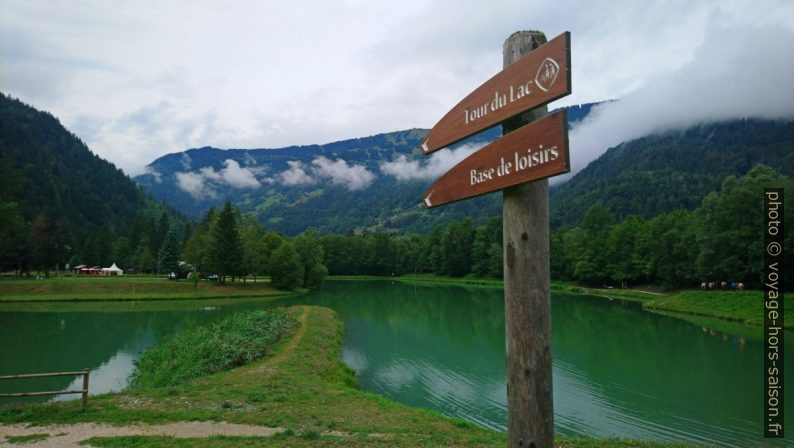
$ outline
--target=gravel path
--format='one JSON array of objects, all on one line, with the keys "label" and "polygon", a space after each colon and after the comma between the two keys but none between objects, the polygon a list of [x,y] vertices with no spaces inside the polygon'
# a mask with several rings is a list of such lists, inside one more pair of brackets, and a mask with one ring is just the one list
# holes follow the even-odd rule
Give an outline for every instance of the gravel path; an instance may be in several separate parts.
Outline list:
[{"label": "gravel path", "polygon": [[[160,425],[146,425],[112,426],[103,424],[89,423],[62,425],[30,426],[25,424],[5,425],[0,425],[0,447],[20,447],[53,448],[82,447],[79,442],[94,437],[139,436],[169,436],[181,438],[194,438],[209,437],[214,435],[266,437],[274,435],[283,429],[250,425],[234,424],[223,422],[177,422]],[[49,434],[48,438],[39,441],[14,444],[8,442],[7,436],[23,436],[32,434]]]}]

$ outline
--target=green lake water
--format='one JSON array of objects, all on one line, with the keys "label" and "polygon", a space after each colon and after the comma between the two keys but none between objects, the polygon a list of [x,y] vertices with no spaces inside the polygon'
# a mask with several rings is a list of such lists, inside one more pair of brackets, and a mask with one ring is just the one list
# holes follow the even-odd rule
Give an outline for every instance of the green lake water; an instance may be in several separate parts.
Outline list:
[{"label": "green lake water", "polygon": [[[556,430],[560,433],[594,437],[613,437],[708,443],[723,446],[787,446],[785,442],[762,439],[762,362],[761,329],[744,328],[741,336],[716,332],[678,319],[645,312],[635,304],[554,293],[552,300],[554,408]],[[409,405],[428,408],[498,430],[505,430],[506,414],[503,299],[501,289],[376,281],[327,281],[320,290],[307,295],[280,300],[276,304],[316,304],[335,309],[345,324],[342,360],[356,371],[359,387]],[[168,305],[172,309],[159,309],[153,305],[132,306],[119,304],[115,313],[103,308],[89,312],[71,311],[73,304],[56,311],[4,311],[0,306],[0,375],[6,374],[91,368],[91,393],[122,389],[139,353],[164,335],[244,309],[273,305],[269,302],[237,300],[226,302],[192,302]],[[790,342],[786,348],[786,383],[794,386],[794,351]],[[70,379],[54,379],[51,388],[68,387]],[[786,423],[789,434],[794,430],[794,414],[788,411]],[[8,381],[0,383],[0,391],[9,389]]]}]

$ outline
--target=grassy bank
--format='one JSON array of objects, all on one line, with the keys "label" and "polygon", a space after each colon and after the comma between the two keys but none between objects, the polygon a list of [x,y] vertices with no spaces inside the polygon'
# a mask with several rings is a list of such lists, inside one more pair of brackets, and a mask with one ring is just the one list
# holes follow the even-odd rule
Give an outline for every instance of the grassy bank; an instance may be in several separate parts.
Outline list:
[{"label": "grassy bank", "polygon": [[230,283],[223,285],[213,282],[202,281],[195,285],[189,281],[173,281],[160,277],[129,276],[111,277],[86,277],[82,276],[44,279],[4,280],[0,281],[0,302],[78,301],[113,300],[175,300],[241,297],[262,297],[283,295],[288,293],[273,288],[269,282],[261,279],[256,282],[251,281]]},{"label": "grassy bank", "polygon": [[[291,337],[276,345],[270,357],[243,366],[165,387],[140,388],[121,393],[90,397],[88,410],[82,411],[77,401],[6,408],[0,408],[0,423],[23,422],[37,424],[92,422],[126,425],[134,423],[155,424],[186,421],[222,421],[278,428],[280,434],[270,437],[221,437],[181,439],[164,436],[133,436],[94,438],[89,441],[93,446],[116,447],[138,446],[159,447],[221,447],[254,446],[329,447],[356,446],[379,447],[489,447],[506,445],[506,435],[477,427],[469,422],[444,417],[432,411],[411,408],[356,389],[353,373],[340,362],[342,326],[334,312],[326,308],[310,307],[293,307],[286,312],[301,324]],[[558,447],[646,447],[669,446],[643,442],[586,440],[558,438]]]},{"label": "grassy bank", "polygon": [[[686,290],[668,297],[657,298],[644,303],[643,307],[648,310],[669,313],[680,313],[695,316],[712,317],[748,325],[763,325],[764,317],[763,306],[764,298],[763,291],[754,290],[738,292],[732,291],[710,291]],[[778,311],[783,313],[786,321],[785,329],[794,329],[794,303],[790,300],[785,303],[785,308]]]},{"label": "grassy bank", "polygon": [[358,281],[377,280],[379,281],[388,280],[410,282],[421,282],[437,284],[453,284],[482,286],[499,287],[503,287],[503,281],[500,279],[486,278],[471,276],[457,277],[439,276],[431,274],[407,274],[400,276],[355,276],[339,275],[326,277],[326,280],[335,281],[333,280]]},{"label": "grassy bank", "polygon": [[[329,279],[344,280],[390,279],[409,282],[421,282],[439,284],[452,284],[497,287],[501,288],[505,285],[502,279],[479,277],[471,275],[460,277],[441,276],[430,274],[408,274],[398,277],[347,276],[339,276],[329,277]],[[574,294],[589,295],[610,299],[616,299],[642,302],[659,297],[660,293],[652,291],[591,288],[564,282],[552,281],[549,288],[553,291]]]},{"label": "grassy bank", "polygon": [[[550,287],[553,292],[592,296],[612,300],[630,301],[640,303],[646,310],[684,319],[696,324],[737,334],[753,334],[752,330],[741,326],[759,326],[763,324],[763,315],[759,304],[763,302],[763,292],[756,290],[738,292],[732,291],[715,291],[687,290],[676,292],[665,292],[654,288],[634,289],[592,288],[569,283],[552,281]],[[400,281],[497,287],[503,287],[503,280],[470,276],[460,277],[446,277],[429,274],[409,275],[399,277],[371,277],[337,276],[330,279],[349,280],[391,279]],[[785,329],[794,329],[794,302],[788,301],[783,311],[786,322]]]}]

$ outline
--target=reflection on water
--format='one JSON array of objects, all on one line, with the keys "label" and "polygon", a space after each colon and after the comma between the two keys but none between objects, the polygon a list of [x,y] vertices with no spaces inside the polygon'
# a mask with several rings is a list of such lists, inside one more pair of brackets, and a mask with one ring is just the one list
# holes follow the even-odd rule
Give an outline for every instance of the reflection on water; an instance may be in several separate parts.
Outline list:
[{"label": "reflection on water", "polygon": [[[229,307],[198,305],[194,302],[182,302],[183,309],[174,309],[177,303],[168,303],[165,310],[158,310],[156,304],[125,303],[103,304],[104,312],[36,312],[0,311],[0,375],[78,371],[90,368],[89,392],[95,394],[118,391],[125,387],[139,354],[161,338],[175,333],[181,329],[218,319],[234,311],[271,305],[259,300],[237,300]],[[40,391],[73,390],[82,388],[82,376],[8,380],[0,381],[0,393]],[[80,398],[79,393],[52,397],[14,398],[14,401],[70,400]],[[63,304],[65,310],[80,309],[74,304]],[[0,398],[0,405],[13,399]],[[100,304],[92,303],[87,305],[95,307]],[[137,311],[140,307],[148,311]]]},{"label": "reflection on water", "polygon": [[[762,360],[761,341],[707,331],[678,319],[647,313],[635,304],[585,297],[555,294],[552,301],[555,428],[559,433],[595,437],[614,437],[674,441],[709,442],[727,446],[786,446],[762,439],[761,412]],[[506,429],[506,404],[503,297],[501,289],[380,282],[327,282],[321,290],[304,297],[302,301],[334,308],[345,322],[343,361],[356,371],[360,387],[410,405],[425,407],[496,429]],[[794,367],[785,371],[789,382],[793,381]],[[787,417],[788,426],[794,427],[790,412]],[[794,355],[789,345],[789,360]]]},{"label": "reflection on water", "polygon": [[[287,298],[274,303],[251,300],[114,304],[64,304],[55,312],[41,311],[40,303],[23,312],[0,307],[0,375],[91,369],[91,394],[123,389],[139,353],[159,339],[187,327],[217,319],[235,311],[278,304],[293,305],[305,302],[335,308],[345,324],[342,360],[356,370],[359,387],[406,404],[428,408],[494,429],[505,429],[506,413],[503,298],[501,289],[409,284],[396,282],[329,281],[320,290],[305,296]],[[763,441],[761,424],[762,347],[752,330],[742,329],[741,337],[709,331],[678,319],[645,312],[635,305],[577,296],[555,295],[552,301],[554,407],[557,432],[586,436],[717,443],[722,446],[786,446],[784,442]],[[0,391],[56,390],[82,386],[80,376],[35,380],[0,381]],[[794,366],[788,366],[785,381],[794,385]],[[786,426],[794,428],[794,413],[788,412]],[[793,345],[787,344],[786,359],[794,359]],[[74,311],[89,306],[90,312]],[[80,398],[78,394],[58,399]]]}]

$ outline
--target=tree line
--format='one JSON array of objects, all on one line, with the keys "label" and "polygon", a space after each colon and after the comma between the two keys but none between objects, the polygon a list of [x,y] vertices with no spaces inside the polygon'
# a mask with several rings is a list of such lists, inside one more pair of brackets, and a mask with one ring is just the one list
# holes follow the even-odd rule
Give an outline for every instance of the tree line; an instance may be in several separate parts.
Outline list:
[{"label": "tree line", "polygon": [[[471,218],[435,226],[428,234],[356,233],[320,235],[312,228],[292,238],[264,229],[251,214],[242,214],[228,202],[218,212],[212,207],[197,224],[181,224],[164,212],[157,220],[141,218],[123,232],[114,233],[113,226],[105,225],[92,235],[70,258],[72,265],[81,262],[106,265],[116,261],[123,269],[137,272],[166,274],[190,271],[215,278],[222,283],[254,276],[270,276],[274,286],[284,289],[301,287],[316,288],[327,274],[393,276],[409,274],[430,274],[450,276],[502,277],[502,219],[496,216],[477,226]],[[648,219],[633,214],[618,222],[607,207],[598,202],[590,207],[579,225],[554,229],[549,237],[552,279],[598,286],[627,286],[641,284],[657,284],[669,287],[691,287],[705,281],[737,281],[756,288],[761,286],[763,263],[763,188],[782,187],[794,192],[794,181],[769,167],[758,165],[742,177],[729,176],[723,181],[720,191],[709,193],[696,210],[680,209]],[[51,266],[56,259],[62,259],[69,249],[59,242],[59,222],[38,216],[30,226],[31,266]],[[785,247],[794,247],[794,234],[789,219],[785,227]],[[786,251],[786,263],[792,264],[791,251]],[[790,194],[785,208],[792,211]],[[792,279],[787,279],[787,288],[792,289]]]},{"label": "tree line", "polygon": [[[679,209],[647,220],[634,214],[617,223],[609,210],[599,203],[590,207],[578,227],[563,227],[552,233],[550,244],[552,278],[596,285],[660,284],[669,287],[690,287],[706,282],[743,282],[749,287],[758,288],[762,286],[764,255],[763,233],[764,234],[763,188],[782,187],[790,191],[794,184],[791,178],[780,175],[772,168],[759,164],[742,177],[728,176],[723,182],[719,191],[708,194],[696,210]],[[786,224],[784,247],[791,248],[794,241],[791,219]],[[785,262],[791,267],[792,250],[787,250]],[[788,278],[786,288],[791,291],[794,279]],[[791,210],[791,197],[786,199],[787,210]]]},{"label": "tree line", "polygon": [[[633,214],[618,222],[610,211],[600,202],[590,206],[579,226],[564,226],[552,231],[550,237],[551,279],[576,282],[594,286],[627,286],[641,284],[656,284],[671,288],[698,285],[705,281],[743,282],[750,287],[760,288],[763,272],[763,189],[772,187],[794,188],[793,180],[764,165],[757,165],[743,177],[729,176],[724,180],[719,191],[708,194],[696,210],[680,209],[648,219]],[[328,271],[334,275],[402,275],[408,273],[425,273],[454,276],[470,275],[501,278],[502,274],[502,223],[500,218],[493,218],[484,225],[474,226],[471,219],[453,222],[444,227],[436,225],[428,235],[369,234],[327,235],[320,238]],[[783,230],[786,236],[784,247],[794,247],[794,231],[788,219]],[[790,250],[785,252],[787,265],[794,263]],[[794,279],[788,278],[786,288],[791,291]],[[792,211],[790,194],[784,208]]]}]

